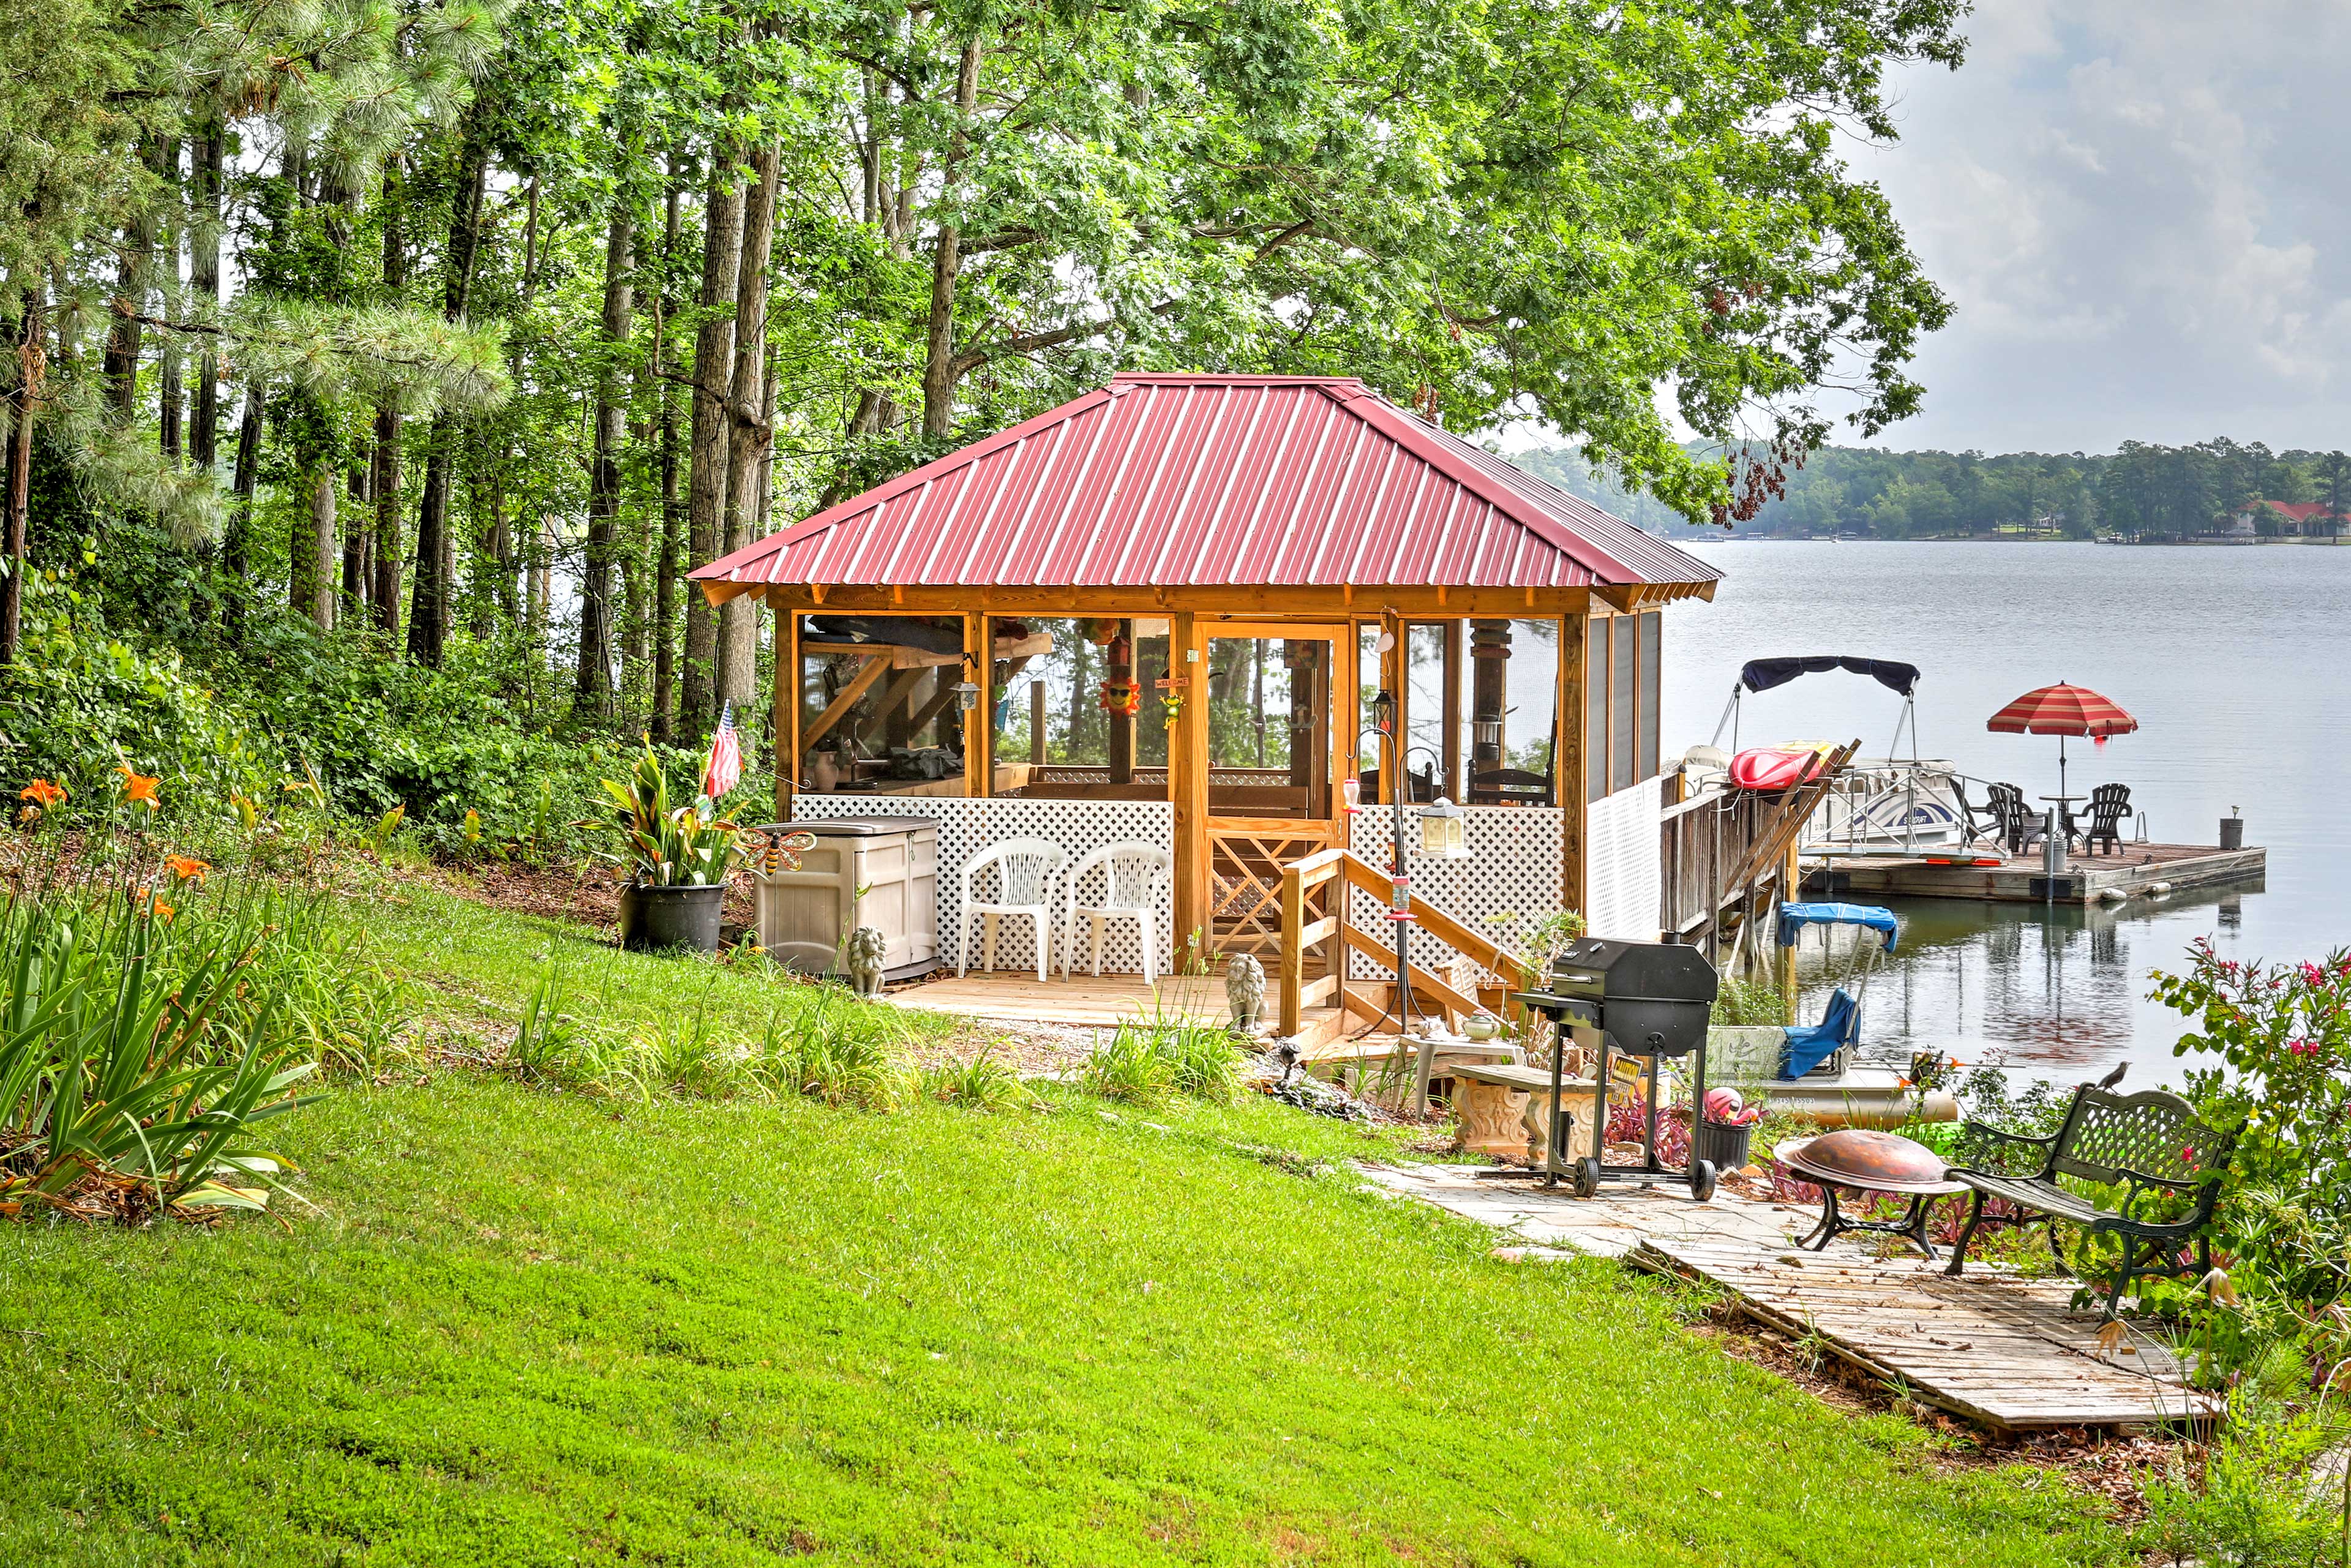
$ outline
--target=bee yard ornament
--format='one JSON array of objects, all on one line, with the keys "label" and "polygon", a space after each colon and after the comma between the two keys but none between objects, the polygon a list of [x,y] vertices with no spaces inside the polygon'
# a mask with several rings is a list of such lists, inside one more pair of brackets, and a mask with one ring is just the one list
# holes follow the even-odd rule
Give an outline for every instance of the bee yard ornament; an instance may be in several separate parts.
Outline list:
[{"label": "bee yard ornament", "polygon": [[1232,1030],[1245,1034],[1254,1032],[1262,1009],[1266,988],[1266,975],[1259,961],[1249,954],[1237,954],[1228,959],[1225,975],[1225,985]]}]

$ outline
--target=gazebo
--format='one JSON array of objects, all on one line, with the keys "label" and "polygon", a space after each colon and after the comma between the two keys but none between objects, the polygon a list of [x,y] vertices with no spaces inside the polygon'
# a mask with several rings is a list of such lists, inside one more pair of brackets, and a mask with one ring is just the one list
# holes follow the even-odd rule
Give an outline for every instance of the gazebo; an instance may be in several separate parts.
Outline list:
[{"label": "gazebo", "polygon": [[[1281,867],[1334,846],[1384,862],[1389,814],[1353,806],[1447,798],[1466,810],[1469,858],[1416,869],[1416,891],[1479,920],[1583,909],[1597,929],[1655,937],[1662,607],[1714,593],[1716,570],[1390,402],[1354,379],[1123,372],[1102,388],[876,486],[693,572],[712,601],[758,593],[777,615],[774,712],[778,820],[913,812],[939,821],[940,937],[951,946],[961,862],[1006,836],[1044,836],[1071,852],[1140,839],[1173,852],[1172,952],[1269,950],[1280,940]],[[1375,711],[1391,715],[1392,742],[1368,736]]]}]

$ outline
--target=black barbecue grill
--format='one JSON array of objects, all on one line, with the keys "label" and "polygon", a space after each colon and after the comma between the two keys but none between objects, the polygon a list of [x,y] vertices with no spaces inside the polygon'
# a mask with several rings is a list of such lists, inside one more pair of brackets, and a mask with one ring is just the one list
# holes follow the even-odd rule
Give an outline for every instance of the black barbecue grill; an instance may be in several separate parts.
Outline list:
[{"label": "black barbecue grill", "polygon": [[[1659,1062],[1666,1058],[1693,1057],[1693,1105],[1704,1106],[1705,1050],[1708,1016],[1719,988],[1718,974],[1701,951],[1692,946],[1587,937],[1573,941],[1552,961],[1547,988],[1519,993],[1515,998],[1522,1007],[1552,1019],[1560,1036],[1552,1052],[1552,1126],[1543,1170],[1547,1186],[1567,1174],[1577,1197],[1593,1197],[1603,1181],[1687,1180],[1694,1197],[1704,1202],[1714,1191],[1717,1172],[1711,1163],[1691,1156],[1687,1171],[1670,1171],[1657,1161]],[[1605,1148],[1606,1103],[1612,1060],[1616,1055],[1648,1059],[1644,1159],[1639,1166],[1611,1166],[1597,1155]],[[1569,1147],[1573,1114],[1561,1101],[1563,1048],[1574,1026],[1596,1032],[1599,1040],[1592,1109],[1594,1155],[1564,1168],[1561,1152]]]}]

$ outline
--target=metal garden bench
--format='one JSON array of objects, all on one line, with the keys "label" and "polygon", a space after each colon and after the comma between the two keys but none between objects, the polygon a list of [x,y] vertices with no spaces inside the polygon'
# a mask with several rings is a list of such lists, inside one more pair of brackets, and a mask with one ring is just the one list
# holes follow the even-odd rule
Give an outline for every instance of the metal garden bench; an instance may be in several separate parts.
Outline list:
[{"label": "metal garden bench", "polygon": [[[2105,1316],[2111,1319],[2134,1278],[2186,1275],[2182,1249],[2193,1239],[2199,1275],[2211,1268],[2208,1229],[2239,1132],[2221,1134],[2200,1122],[2187,1101],[2163,1091],[2147,1091],[2124,1095],[2086,1083],[2079,1088],[2057,1134],[2032,1138],[1970,1122],[1968,1131],[1992,1140],[1989,1151],[2043,1150],[2037,1169],[2023,1176],[1953,1166],[1946,1175],[1972,1189],[1970,1211],[1945,1272],[1958,1277],[1989,1199],[2000,1198],[2023,1211],[2013,1217],[1991,1217],[1990,1224],[2048,1224],[2051,1248],[2061,1268],[2075,1272],[2067,1263],[2053,1223],[2061,1218],[2082,1227],[2085,1244],[2101,1232],[2117,1237],[2121,1249],[2119,1270],[2107,1294]],[[2111,1207],[2059,1185],[2060,1176],[2124,1190]]]}]

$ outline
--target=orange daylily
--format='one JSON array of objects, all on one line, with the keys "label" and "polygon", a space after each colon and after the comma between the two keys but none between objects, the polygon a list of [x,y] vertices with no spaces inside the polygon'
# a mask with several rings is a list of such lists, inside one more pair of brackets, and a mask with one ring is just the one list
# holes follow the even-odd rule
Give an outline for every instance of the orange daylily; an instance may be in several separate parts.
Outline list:
[{"label": "orange daylily", "polygon": [[118,770],[125,779],[124,788],[127,800],[133,802],[145,802],[152,811],[160,805],[158,792],[161,776],[146,776],[138,774],[126,764],[118,764]]},{"label": "orange daylily", "polygon": [[32,801],[37,807],[46,809],[67,800],[67,791],[60,786],[48,779],[37,778],[20,791],[20,800]]},{"label": "orange daylily", "polygon": [[136,902],[140,904],[150,908],[155,916],[168,922],[175,916],[175,907],[155,894],[153,889],[142,888],[137,892]]},{"label": "orange daylily", "polygon": [[176,854],[166,856],[164,863],[176,882],[201,881],[210,868],[208,862],[196,858]]}]

